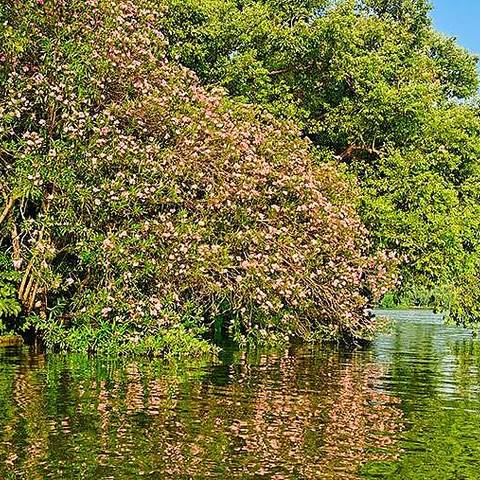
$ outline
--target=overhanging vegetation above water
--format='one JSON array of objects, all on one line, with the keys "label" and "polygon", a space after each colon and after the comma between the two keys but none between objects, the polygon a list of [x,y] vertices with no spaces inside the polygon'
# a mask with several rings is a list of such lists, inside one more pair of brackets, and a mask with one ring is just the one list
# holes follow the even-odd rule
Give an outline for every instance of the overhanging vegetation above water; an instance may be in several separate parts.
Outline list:
[{"label": "overhanging vegetation above water", "polygon": [[165,11],[162,1],[119,0],[63,2],[52,0],[44,1],[5,1],[0,8],[1,40],[0,93],[1,189],[2,194],[0,250],[3,274],[0,310],[4,330],[38,332],[49,346],[64,349],[151,353],[198,353],[212,348],[201,336],[210,328],[229,328],[238,341],[265,341],[323,337],[335,338],[364,336],[375,328],[366,307],[392,285],[391,260],[383,253],[371,255],[367,233],[356,214],[357,191],[332,163],[317,161],[314,150],[293,125],[227,99],[222,92],[204,89],[191,71],[167,59],[166,41],[160,29]]},{"label": "overhanging vegetation above water", "polygon": [[357,179],[362,191],[359,212],[377,248],[396,251],[403,262],[401,269],[402,282],[393,296],[400,303],[405,299],[447,309],[457,321],[469,323],[478,321],[480,230],[479,188],[480,120],[476,96],[478,89],[477,58],[432,27],[429,2],[424,0],[165,0],[169,10],[162,18],[169,41],[169,53],[199,74],[203,83],[224,86],[235,100],[260,104],[277,117],[292,119],[312,141],[325,158],[334,157]]}]

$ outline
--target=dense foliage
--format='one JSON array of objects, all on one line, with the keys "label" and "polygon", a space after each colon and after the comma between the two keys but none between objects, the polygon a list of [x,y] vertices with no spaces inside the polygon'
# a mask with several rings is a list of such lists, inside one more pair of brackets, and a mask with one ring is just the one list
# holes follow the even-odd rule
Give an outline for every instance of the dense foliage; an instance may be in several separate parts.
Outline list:
[{"label": "dense foliage", "polygon": [[170,44],[170,55],[196,71],[204,83],[222,85],[238,100],[260,104],[277,116],[294,119],[320,150],[335,156],[358,178],[363,192],[360,212],[378,247],[397,251],[405,260],[402,270],[403,282],[397,297],[407,293],[410,300],[432,303],[431,292],[445,301],[452,300],[451,312],[458,320],[478,319],[477,296],[467,292],[472,298],[468,305],[464,301],[465,292],[461,285],[478,283],[479,233],[479,196],[480,118],[473,99],[478,87],[477,58],[433,29],[429,15],[429,4],[424,0],[225,0],[168,0],[169,9],[164,21]]},{"label": "dense foliage", "polygon": [[[356,191],[331,163],[317,162],[310,145],[291,124],[261,113],[258,109],[233,103],[220,92],[203,89],[192,72],[166,58],[166,41],[158,27],[164,22],[163,4],[157,0],[44,0],[8,0],[0,5],[0,192],[0,248],[3,272],[0,278],[2,312],[9,313],[9,328],[37,330],[49,345],[63,348],[145,352],[204,351],[210,348],[199,336],[204,330],[230,328],[238,340],[362,336],[370,332],[374,324],[367,311],[368,303],[391,287],[390,260],[381,254],[371,258],[366,231],[355,214]],[[23,321],[11,317],[21,304]],[[8,307],[13,287],[16,293],[15,305]]]}]

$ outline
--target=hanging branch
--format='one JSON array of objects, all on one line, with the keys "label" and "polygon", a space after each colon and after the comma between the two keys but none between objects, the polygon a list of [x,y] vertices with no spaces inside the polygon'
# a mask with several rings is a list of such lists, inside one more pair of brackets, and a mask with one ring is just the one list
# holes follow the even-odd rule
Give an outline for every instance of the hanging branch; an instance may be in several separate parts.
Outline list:
[{"label": "hanging branch", "polygon": [[14,262],[14,267],[17,271],[20,267],[21,251],[19,236],[16,223],[11,210],[10,214],[11,230],[11,238],[13,253],[12,257]]},{"label": "hanging branch", "polygon": [[[42,243],[45,231],[45,224],[43,224],[38,236],[34,252],[28,264],[23,276],[18,293],[18,297],[27,308],[30,309],[30,305],[34,306],[35,297],[38,289],[38,285],[35,281],[34,275],[31,274],[37,252]],[[44,213],[48,213],[50,205],[50,199],[48,196],[45,204]]]}]

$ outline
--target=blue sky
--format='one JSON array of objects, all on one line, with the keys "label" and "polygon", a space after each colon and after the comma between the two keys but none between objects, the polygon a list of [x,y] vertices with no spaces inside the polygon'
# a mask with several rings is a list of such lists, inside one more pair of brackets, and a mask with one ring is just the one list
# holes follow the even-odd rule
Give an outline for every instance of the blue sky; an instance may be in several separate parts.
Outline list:
[{"label": "blue sky", "polygon": [[449,36],[453,36],[457,38],[458,42],[473,52],[480,54],[480,0],[430,0],[433,5],[434,9],[432,13],[436,28]]}]

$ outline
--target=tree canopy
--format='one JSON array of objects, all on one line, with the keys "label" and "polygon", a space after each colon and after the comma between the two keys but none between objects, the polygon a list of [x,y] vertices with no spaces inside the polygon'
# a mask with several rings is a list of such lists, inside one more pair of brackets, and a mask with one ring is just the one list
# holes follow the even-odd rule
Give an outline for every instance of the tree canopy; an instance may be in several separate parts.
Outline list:
[{"label": "tree canopy", "polygon": [[367,310],[372,298],[382,294],[393,280],[386,255],[371,256],[367,232],[355,212],[358,191],[333,163],[317,162],[316,153],[293,124],[261,112],[258,108],[232,102],[220,92],[204,89],[190,69],[168,60],[162,22],[168,15],[162,2],[154,0],[49,1],[11,0],[0,6],[0,85],[0,190],[2,195],[0,245],[2,267],[0,309],[5,328],[35,328],[50,346],[87,350],[159,352],[209,349],[197,336],[214,326],[229,328],[238,340],[325,336],[356,338],[370,333],[375,325]]},{"label": "tree canopy", "polygon": [[[478,284],[480,263],[479,206],[480,119],[475,97],[478,86],[477,58],[432,28],[428,3],[422,0],[74,0],[7,0],[0,7],[0,331],[36,329],[50,346],[79,349],[155,352],[211,350],[202,334],[229,329],[238,341],[301,338],[364,338],[376,328],[368,309],[388,291],[396,303],[401,297],[445,307],[456,321],[471,324],[480,319]],[[400,283],[395,283],[394,265],[400,265]]]},{"label": "tree canopy", "polygon": [[435,30],[429,17],[430,5],[424,0],[383,0],[305,1],[287,2],[276,0],[243,1],[195,0],[168,0],[169,12],[164,18],[170,54],[195,71],[205,84],[224,86],[231,96],[243,102],[259,104],[278,117],[293,119],[313,142],[324,158],[336,157],[358,181],[362,189],[362,200],[359,210],[378,247],[397,251],[403,259],[401,292],[438,290],[447,307],[454,287],[478,259],[478,159],[480,155],[479,116],[474,99],[478,86],[477,58],[458,44]]}]

